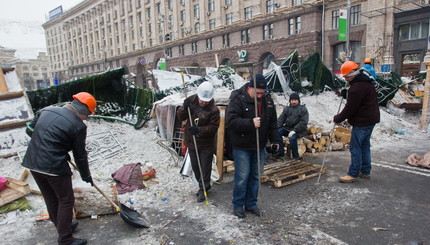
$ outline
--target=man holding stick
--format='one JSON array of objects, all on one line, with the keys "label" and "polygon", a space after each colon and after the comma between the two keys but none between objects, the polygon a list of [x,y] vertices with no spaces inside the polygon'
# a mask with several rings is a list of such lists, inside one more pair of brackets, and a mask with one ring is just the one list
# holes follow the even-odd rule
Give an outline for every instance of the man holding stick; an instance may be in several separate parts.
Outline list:
[{"label": "man holding stick", "polygon": [[[263,169],[265,154],[265,147],[268,140],[272,143],[272,148],[275,152],[279,149],[280,139],[277,129],[277,118],[275,106],[269,94],[265,92],[268,83],[262,74],[257,74],[251,81],[240,88],[231,93],[227,114],[227,118],[235,165],[234,185],[232,202],[235,216],[241,218],[245,218],[245,210],[258,216],[261,215],[257,204],[259,185],[259,178]],[[260,167],[258,163],[258,156],[260,159]],[[257,145],[260,146],[257,153]]]}]

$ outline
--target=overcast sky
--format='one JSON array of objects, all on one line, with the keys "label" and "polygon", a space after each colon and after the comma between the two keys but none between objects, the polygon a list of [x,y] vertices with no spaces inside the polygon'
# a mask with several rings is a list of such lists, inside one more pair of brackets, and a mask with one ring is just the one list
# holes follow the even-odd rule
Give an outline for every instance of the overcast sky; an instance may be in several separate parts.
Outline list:
[{"label": "overcast sky", "polygon": [[20,58],[36,58],[38,51],[46,51],[46,43],[43,29],[41,25],[47,21],[49,11],[54,9],[61,5],[63,8],[63,12],[82,2],[84,0],[0,0],[0,46],[17,49],[16,56]]}]

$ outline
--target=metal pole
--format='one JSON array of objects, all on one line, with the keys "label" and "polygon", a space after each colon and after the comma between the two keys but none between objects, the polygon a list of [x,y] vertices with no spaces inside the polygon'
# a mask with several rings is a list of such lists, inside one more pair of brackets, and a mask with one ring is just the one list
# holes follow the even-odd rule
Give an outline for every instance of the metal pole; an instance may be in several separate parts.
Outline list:
[{"label": "metal pole", "polygon": [[[208,202],[206,188],[204,183],[202,170],[200,160],[200,158],[196,141],[195,136],[194,134],[193,136],[193,142],[195,147],[197,159],[200,175],[203,189],[204,193],[205,200],[205,204],[207,205],[209,204]],[[193,126],[193,122],[192,120],[190,108],[188,106],[188,112],[190,124],[191,128]]]},{"label": "metal pole", "polygon": [[[257,154],[257,158],[258,176],[258,199],[256,200],[260,200],[261,195],[261,191],[260,174],[261,169],[260,152],[259,133],[259,128],[256,128],[256,142],[257,148],[256,146]],[[256,119],[258,116],[258,107],[256,87],[256,77],[254,74],[254,96],[255,114]],[[261,125],[261,117],[260,119],[260,127]]]},{"label": "metal pole", "polygon": [[[333,126],[330,132],[329,139],[329,144],[326,149],[322,164],[320,169],[318,177],[317,184],[319,184],[320,179],[324,165],[325,163],[329,148],[330,148],[333,135],[336,124],[336,123],[333,122]],[[339,114],[341,106],[343,101],[343,97],[342,96],[338,109],[337,114]]]}]

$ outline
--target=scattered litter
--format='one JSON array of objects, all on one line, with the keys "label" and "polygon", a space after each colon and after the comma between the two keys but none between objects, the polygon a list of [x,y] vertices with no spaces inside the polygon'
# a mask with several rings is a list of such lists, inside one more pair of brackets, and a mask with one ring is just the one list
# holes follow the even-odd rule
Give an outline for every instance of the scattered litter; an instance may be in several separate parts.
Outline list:
[{"label": "scattered litter", "polygon": [[389,229],[389,228],[375,227],[372,229],[375,231],[388,231]]},{"label": "scattered litter", "polygon": [[98,219],[98,215],[91,215],[91,219]]}]

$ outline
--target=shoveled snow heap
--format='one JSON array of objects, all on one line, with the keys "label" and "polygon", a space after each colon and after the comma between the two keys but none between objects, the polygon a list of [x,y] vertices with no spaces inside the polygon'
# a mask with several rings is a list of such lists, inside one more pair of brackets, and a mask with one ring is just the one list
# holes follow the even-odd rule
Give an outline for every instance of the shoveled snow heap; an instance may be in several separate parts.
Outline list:
[{"label": "shoveled snow heap", "polygon": [[[200,210],[205,204],[196,203],[194,194],[197,189],[192,178],[182,177],[179,173],[181,166],[175,164],[175,160],[170,153],[156,143],[159,139],[154,128],[154,120],[150,121],[146,127],[136,130],[129,125],[117,122],[109,122],[91,119],[87,122],[89,135],[108,131],[112,132],[124,149],[115,156],[92,163],[90,167],[95,182],[99,185],[115,185],[110,175],[124,164],[139,162],[143,164],[150,162],[156,170],[156,183],[149,182],[149,187],[119,196],[121,203],[127,203],[130,199],[134,199],[134,208],[139,207],[142,214],[147,209],[151,209],[179,214],[203,225],[205,230],[213,232],[215,238],[229,240],[253,242],[252,238],[251,229],[244,229],[241,221],[232,214],[231,210],[227,210],[211,205],[205,208],[204,213]],[[20,241],[27,241],[31,236],[31,229],[35,224],[35,220],[45,208],[42,198],[38,195],[31,194],[27,196],[32,209],[25,211],[14,211],[0,215],[1,233],[9,235],[3,237],[4,244],[11,244]],[[307,106],[310,116],[310,125],[322,127],[328,132],[333,127],[332,118],[337,113],[341,99],[331,92],[326,92],[317,96],[302,96],[301,102]],[[372,145],[377,147],[403,136],[392,134],[397,129],[408,129],[412,132],[418,132],[416,125],[388,113],[386,109],[381,108],[381,122],[376,127],[372,139]],[[0,159],[1,176],[18,178],[23,170],[18,157]],[[288,102],[284,97],[273,95],[275,101],[278,105],[278,115]],[[75,171],[73,178],[75,187],[90,187],[87,183],[81,181],[79,174]],[[30,139],[22,132],[16,134],[14,140],[24,142]],[[179,105],[184,98],[177,95],[174,99]],[[16,151],[25,152],[25,144],[21,144]],[[211,220],[211,223],[201,223],[200,220]],[[380,138],[385,138],[384,142],[377,140]],[[158,240],[153,236],[154,243]],[[19,229],[21,232],[13,232]],[[34,183],[29,183],[35,187]]]}]

